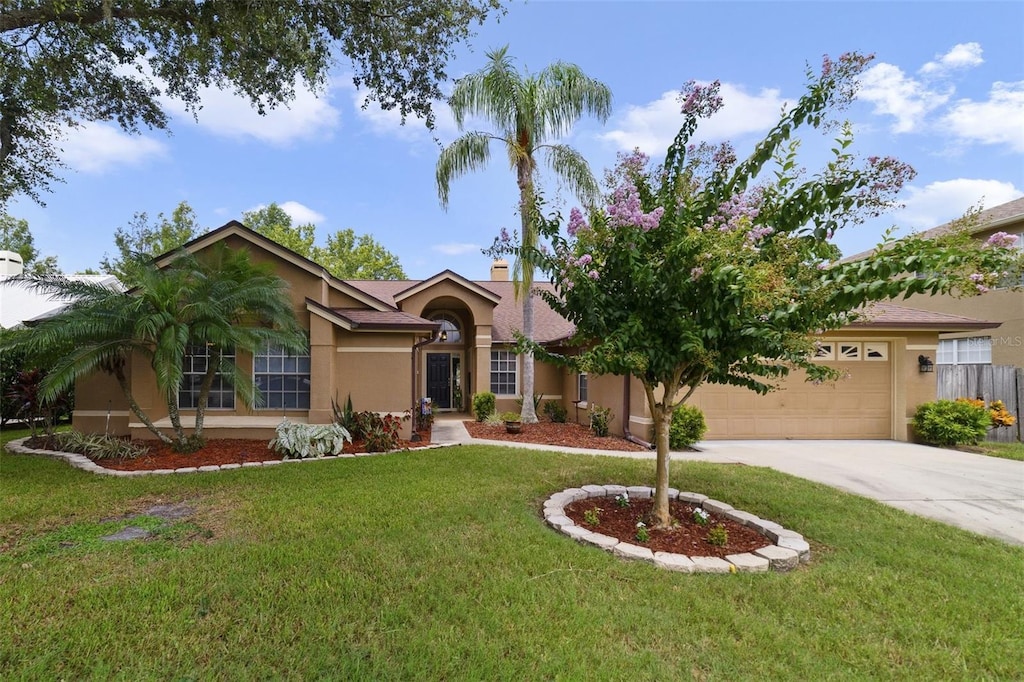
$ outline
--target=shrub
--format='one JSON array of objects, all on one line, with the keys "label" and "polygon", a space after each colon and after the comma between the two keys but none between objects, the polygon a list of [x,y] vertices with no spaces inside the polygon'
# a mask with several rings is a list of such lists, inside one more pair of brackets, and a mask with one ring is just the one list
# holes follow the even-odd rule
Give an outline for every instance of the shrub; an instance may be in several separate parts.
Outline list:
[{"label": "shrub", "polygon": [[312,424],[296,423],[285,419],[276,427],[276,436],[269,444],[271,448],[282,454],[284,459],[296,459],[317,458],[340,453],[343,449],[346,441],[351,442],[352,438],[348,430],[338,424]]},{"label": "shrub", "polygon": [[983,402],[960,399],[955,401],[947,400],[940,400],[923,404],[919,406],[913,419],[913,426],[917,438],[923,442],[939,446],[952,446],[978,443],[985,437],[987,429],[991,424],[990,412],[984,406]]},{"label": "shrub", "polygon": [[543,413],[552,423],[565,423],[567,419],[567,409],[560,403],[554,400],[549,400],[544,402],[543,407]]},{"label": "shrub", "polygon": [[126,439],[98,434],[85,434],[75,431],[67,431],[54,434],[53,439],[57,448],[62,451],[78,453],[95,460],[112,459],[134,459],[148,454],[149,449],[145,446]]},{"label": "shrub", "polygon": [[[540,404],[543,398],[543,394],[534,394],[532,398],[535,414],[540,407]],[[523,404],[523,398],[521,397],[516,399],[516,403],[519,407],[521,412]]]},{"label": "shrub", "polygon": [[613,417],[611,409],[593,404],[590,408],[590,426],[592,431],[596,436],[603,437],[608,436],[610,423]]},{"label": "shrub", "polygon": [[517,422],[521,421],[521,414],[517,412],[509,411],[503,413],[499,415],[500,422]]},{"label": "shrub", "polygon": [[729,536],[728,531],[723,524],[718,524],[709,530],[707,536],[708,543],[714,546],[723,547],[727,545]]},{"label": "shrub", "polygon": [[355,414],[350,393],[347,397],[344,408],[339,407],[335,399],[332,399],[332,404],[333,422],[346,429],[350,434],[354,434],[356,426],[355,421]]},{"label": "shrub", "polygon": [[1016,422],[1016,418],[1007,410],[1003,401],[997,400],[990,402],[989,409],[993,427],[1013,426]]},{"label": "shrub", "polygon": [[385,452],[397,449],[399,445],[399,433],[402,421],[410,419],[411,415],[407,412],[404,418],[389,414],[381,415],[374,412],[364,411],[356,414],[356,422],[359,433],[357,437],[364,441],[367,452]]},{"label": "shrub", "polygon": [[477,422],[482,422],[486,421],[488,417],[494,413],[496,408],[496,397],[494,393],[490,392],[481,392],[474,395],[472,401],[474,414]]},{"label": "shrub", "polygon": [[677,450],[688,447],[702,439],[707,429],[703,413],[699,408],[683,404],[677,407],[672,416],[669,434],[670,449]]}]

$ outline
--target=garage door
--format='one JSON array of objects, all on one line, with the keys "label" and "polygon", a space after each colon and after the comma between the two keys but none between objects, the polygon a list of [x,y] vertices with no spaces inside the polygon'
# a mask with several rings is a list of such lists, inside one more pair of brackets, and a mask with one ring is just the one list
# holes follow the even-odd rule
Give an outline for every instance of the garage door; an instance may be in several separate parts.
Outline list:
[{"label": "garage door", "polygon": [[817,385],[804,381],[804,372],[792,374],[779,390],[763,396],[746,389],[728,386],[706,385],[697,390],[691,402],[703,410],[708,426],[706,438],[713,439],[890,439],[892,432],[892,369],[887,342],[839,341],[824,341],[819,348],[819,362],[843,370],[848,375],[836,382]]}]

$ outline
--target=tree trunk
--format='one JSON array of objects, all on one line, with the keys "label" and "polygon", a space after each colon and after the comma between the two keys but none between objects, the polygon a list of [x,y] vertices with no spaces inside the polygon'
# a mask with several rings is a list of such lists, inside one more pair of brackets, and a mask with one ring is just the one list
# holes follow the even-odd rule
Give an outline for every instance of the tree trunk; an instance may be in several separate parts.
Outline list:
[{"label": "tree trunk", "polygon": [[[522,386],[523,404],[521,412],[521,422],[530,424],[538,422],[533,398],[534,388],[535,365],[533,352],[530,350],[523,354],[523,377]],[[523,334],[529,340],[533,340],[534,333],[533,326],[534,298],[532,291],[526,291],[523,302]]]},{"label": "tree trunk", "polygon": [[672,413],[665,405],[654,404],[652,408],[655,430],[655,440],[657,449],[656,472],[656,481],[654,497],[654,504],[651,514],[651,526],[657,528],[668,528],[671,522],[668,493],[670,456],[669,437]]},{"label": "tree trunk", "polygon": [[[532,249],[536,247],[537,233],[532,217],[534,195],[533,184],[533,159],[526,155],[517,165],[517,182],[520,192],[521,235],[519,256],[522,288],[523,324],[522,332],[527,341],[534,341],[534,312],[532,288],[534,271],[532,256]],[[521,422],[530,424],[538,422],[533,402],[535,366],[533,351],[527,351],[523,356],[521,391],[523,402],[521,412]]]},{"label": "tree trunk", "polygon": [[221,350],[212,348],[209,351],[209,355],[206,372],[201,385],[196,409],[193,439],[198,442],[201,442],[206,408],[208,404],[209,395],[218,370],[220,365],[221,357]]},{"label": "tree trunk", "polygon": [[170,445],[173,443],[172,439],[158,429],[152,422],[137,403],[132,394],[130,387],[122,369],[119,367],[114,370],[115,377],[128,403],[131,410],[150,431],[156,435],[159,440],[165,444]]}]

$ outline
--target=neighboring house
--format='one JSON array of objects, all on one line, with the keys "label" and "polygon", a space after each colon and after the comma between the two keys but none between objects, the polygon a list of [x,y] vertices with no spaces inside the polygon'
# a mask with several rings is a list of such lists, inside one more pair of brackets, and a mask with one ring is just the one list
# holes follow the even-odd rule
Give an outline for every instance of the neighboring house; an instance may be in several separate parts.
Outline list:
[{"label": "neighboring house", "polygon": [[[296,357],[270,347],[252,356],[239,353],[234,361],[250,372],[263,393],[264,406],[251,411],[239,402],[228,384],[216,383],[204,426],[208,437],[269,437],[282,418],[324,424],[332,419],[332,400],[342,404],[350,394],[355,409],[401,414],[429,396],[436,411],[468,411],[474,392],[494,391],[499,411],[516,409],[521,377],[520,358],[513,353],[514,333],[521,325],[521,305],[515,300],[505,261],[495,261],[489,281],[470,281],[447,269],[422,281],[343,281],[335,278],[321,267],[234,221],[185,245],[193,253],[222,241],[234,248],[248,248],[255,262],[269,262],[288,283],[300,324],[309,331],[309,352]],[[981,330],[994,325],[965,317],[910,309],[890,304],[876,304],[865,318],[821,339],[818,359],[844,369],[848,377],[833,384],[812,385],[798,376],[786,382],[786,389],[762,396],[735,387],[703,386],[692,400],[706,412],[710,438],[907,438],[907,421],[918,404],[935,398],[935,382],[919,371],[918,356],[935,348],[940,332]],[[545,363],[537,363],[535,392],[566,405],[570,418],[586,424],[592,404],[612,408],[612,431],[650,440],[651,424],[644,393],[638,381],[624,377],[579,375]],[[146,439],[152,435],[130,415],[120,392],[111,378],[98,374],[78,382],[74,426],[83,431],[103,432],[108,422],[112,431]],[[152,370],[142,358],[134,358],[129,369],[135,399],[160,426],[169,426],[165,406],[157,392]],[[538,299],[535,314],[535,340],[553,349],[564,350],[573,327]],[[205,348],[195,348],[186,359],[186,379],[178,394],[186,427],[204,365]],[[159,266],[170,262],[170,253],[157,259]]]},{"label": "neighboring house", "polygon": [[[23,264],[20,255],[11,251],[0,251],[0,328],[9,329],[30,321],[55,314],[65,306],[66,302],[9,282],[11,278],[23,274]],[[80,281],[88,281],[111,286],[120,286],[115,277],[108,275],[72,275],[68,278]]]},{"label": "neighboring house", "polygon": [[[907,304],[925,310],[1002,322],[998,329],[981,333],[977,330],[949,331],[940,335],[934,358],[939,365],[986,364],[1024,366],[1024,288],[1012,289],[1008,286],[974,296],[959,298],[947,295],[939,296],[918,295],[911,298]],[[1019,236],[1015,246],[1024,250],[1024,197],[980,212],[971,233],[976,239],[985,240],[998,231]],[[936,237],[953,229],[952,222],[920,233],[924,237]],[[857,260],[870,252],[851,256],[850,260]]]}]

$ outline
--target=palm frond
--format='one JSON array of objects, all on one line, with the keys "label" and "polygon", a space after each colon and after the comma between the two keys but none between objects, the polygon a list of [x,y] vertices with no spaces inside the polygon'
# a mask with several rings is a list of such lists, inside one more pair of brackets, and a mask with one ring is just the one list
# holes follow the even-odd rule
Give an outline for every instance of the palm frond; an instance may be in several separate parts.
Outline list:
[{"label": "palm frond", "polygon": [[436,168],[436,181],[439,197],[443,206],[447,208],[451,181],[473,170],[477,170],[485,167],[490,157],[489,146],[491,136],[478,132],[471,132],[459,137],[442,151],[439,157]]}]

